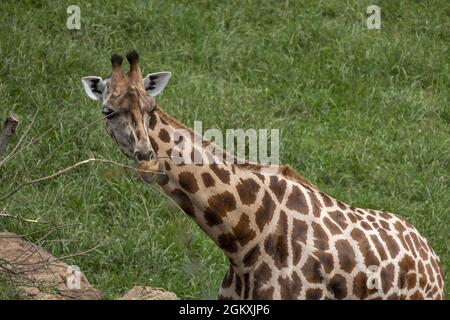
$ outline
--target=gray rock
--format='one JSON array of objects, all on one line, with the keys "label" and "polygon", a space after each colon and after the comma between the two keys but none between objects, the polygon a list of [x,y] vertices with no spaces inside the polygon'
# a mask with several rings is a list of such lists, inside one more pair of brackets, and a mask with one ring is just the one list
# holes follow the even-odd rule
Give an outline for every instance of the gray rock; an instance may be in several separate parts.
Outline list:
[{"label": "gray rock", "polygon": [[160,288],[153,288],[149,287],[135,286],[122,297],[118,300],[178,300],[177,296],[173,293]]},{"label": "gray rock", "polygon": [[[65,263],[59,260],[42,248],[24,240],[14,233],[2,232],[0,235],[0,272],[6,273],[11,276],[17,286],[27,298],[39,300],[53,300],[66,299],[89,300],[96,300],[101,299],[101,292],[92,287],[83,273],[73,270]],[[68,287],[68,279],[79,279],[79,281],[73,282],[75,285]],[[78,278],[74,278],[75,271]]]}]

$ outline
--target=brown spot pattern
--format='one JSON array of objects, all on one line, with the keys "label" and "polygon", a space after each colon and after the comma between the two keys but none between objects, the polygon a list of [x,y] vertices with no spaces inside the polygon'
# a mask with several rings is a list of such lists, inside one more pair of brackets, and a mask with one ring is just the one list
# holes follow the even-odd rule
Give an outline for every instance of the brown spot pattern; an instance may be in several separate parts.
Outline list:
[{"label": "brown spot pattern", "polygon": [[353,270],[356,265],[355,254],[352,247],[351,246],[347,240],[340,239],[342,240],[336,240],[335,246],[338,253],[338,258],[340,266],[341,269],[349,273]]},{"label": "brown spot pattern", "polygon": [[149,140],[152,147],[153,151],[157,154],[159,150],[159,147],[155,140],[154,141],[153,137],[149,136]]},{"label": "brown spot pattern", "polygon": [[244,257],[243,259],[243,263],[246,267],[254,265],[257,261],[260,256],[260,252],[259,245],[257,245],[250,250],[248,252]]},{"label": "brown spot pattern", "polygon": [[324,217],[323,221],[327,228],[331,233],[333,235],[341,234],[342,232],[340,228],[333,222],[327,217]]},{"label": "brown spot pattern", "polygon": [[223,183],[228,184],[230,181],[230,173],[226,170],[225,169],[220,167],[216,164],[215,163],[210,165],[210,168],[217,176]]},{"label": "brown spot pattern", "polygon": [[234,196],[229,191],[225,191],[225,192],[212,196],[208,199],[208,202],[210,210],[215,212],[220,215],[224,217],[227,213],[236,209],[236,202]]},{"label": "brown spot pattern", "polygon": [[372,246],[371,245],[365,234],[360,230],[355,228],[351,231],[351,236],[354,240],[358,242],[358,246],[360,251],[364,258],[364,262],[366,266],[375,266],[379,265],[379,261],[377,257],[374,255]]},{"label": "brown spot pattern", "polygon": [[230,265],[230,266],[226,275],[223,280],[222,284],[222,288],[229,288],[233,282],[234,276],[234,270],[233,266]]},{"label": "brown spot pattern", "polygon": [[250,282],[250,280],[249,273],[245,273],[244,276],[244,293],[243,298],[244,300],[249,298]]},{"label": "brown spot pattern", "polygon": [[380,235],[382,240],[384,241],[387,247],[390,254],[391,258],[395,258],[399,252],[399,248],[397,243],[393,237],[387,233],[384,229],[380,229],[379,232]]},{"label": "brown spot pattern", "polygon": [[281,211],[278,223],[277,228],[274,234],[270,234],[266,239],[264,243],[266,253],[271,256],[274,261],[276,267],[280,269],[287,266],[288,251],[287,236],[287,217],[285,213]]},{"label": "brown spot pattern", "polygon": [[263,261],[256,269],[254,273],[254,284],[253,299],[260,299],[264,300],[271,299],[273,295],[274,288],[272,287],[268,289],[262,289],[262,286],[266,283],[271,279],[271,270],[269,266]]},{"label": "brown spot pattern", "polygon": [[346,210],[347,208],[347,206],[343,203],[341,201],[337,201],[337,203],[338,207],[342,210]]},{"label": "brown spot pattern", "polygon": [[312,210],[312,214],[317,217],[320,217],[322,208],[322,206],[320,202],[317,198],[315,194],[316,193],[311,191],[311,189],[308,193],[310,199]]},{"label": "brown spot pattern", "polygon": [[323,201],[325,206],[327,207],[331,207],[333,206],[333,202],[331,198],[327,195],[322,192],[319,192],[320,195]]},{"label": "brown spot pattern", "polygon": [[343,229],[341,230],[345,230],[347,228],[348,224],[345,217],[343,213],[339,211],[334,211],[329,213],[329,217]]},{"label": "brown spot pattern", "polygon": [[280,291],[281,299],[284,300],[290,300],[297,299],[301,291],[302,285],[301,280],[297,273],[295,271],[292,275],[292,280],[287,277],[286,278],[281,276],[279,276],[278,280],[280,287]]},{"label": "brown spot pattern", "polygon": [[321,270],[321,265],[319,261],[310,255],[307,260],[303,266],[301,270],[302,270],[304,276],[308,282],[317,283],[321,283],[323,279],[323,278]]},{"label": "brown spot pattern", "polygon": [[395,268],[393,264],[389,264],[381,269],[380,276],[381,280],[381,284],[383,291],[385,294],[389,291],[393,284],[395,273]]},{"label": "brown spot pattern", "polygon": [[250,220],[247,214],[243,213],[240,218],[239,221],[235,227],[233,227],[233,232],[236,238],[242,247],[243,246],[244,246],[256,236],[256,232],[250,228]]},{"label": "brown spot pattern", "polygon": [[166,172],[171,170],[171,167],[168,161],[164,161],[164,165]]},{"label": "brown spot pattern", "polygon": [[407,280],[408,273],[410,273],[410,271],[415,273],[415,264],[413,259],[409,255],[405,255],[399,263],[399,269],[398,286],[400,289],[404,289],[406,287],[407,283],[406,284]]},{"label": "brown spot pattern", "polygon": [[281,179],[276,176],[271,176],[270,179],[270,184],[269,186],[272,191],[276,197],[279,203],[280,202],[281,204],[285,192],[287,183],[286,182],[284,179]]},{"label": "brown spot pattern", "polygon": [[372,228],[370,224],[365,221],[361,221],[361,223],[360,223],[362,228],[369,231],[373,229]]},{"label": "brown spot pattern", "polygon": [[227,233],[219,235],[218,239],[218,243],[219,247],[228,252],[232,253],[236,252],[238,248],[237,245],[236,239],[234,235],[230,233]]},{"label": "brown spot pattern", "polygon": [[353,293],[356,297],[360,299],[364,299],[368,297],[369,294],[367,286],[367,276],[364,272],[360,272],[354,277],[353,282]]},{"label": "brown spot pattern", "polygon": [[376,235],[371,235],[372,242],[373,242],[377,251],[379,255],[382,260],[386,260],[388,257],[386,252],[381,243]]},{"label": "brown spot pattern", "polygon": [[178,177],[179,183],[182,188],[191,193],[196,193],[199,189],[196,178],[195,177],[191,172],[181,172]]},{"label": "brown spot pattern", "polygon": [[297,241],[299,241],[304,244],[306,244],[307,234],[307,229],[308,227],[306,222],[301,220],[295,219],[293,219],[293,227],[291,239],[292,252],[293,258],[292,256],[292,261],[294,265],[297,265],[301,257],[302,251],[302,245]]},{"label": "brown spot pattern", "polygon": [[388,220],[392,217],[391,215],[381,211],[378,211],[378,215],[382,218],[386,220]]},{"label": "brown spot pattern", "polygon": [[309,300],[320,300],[322,297],[323,293],[322,289],[316,288],[318,289],[311,288],[306,291],[306,299]]},{"label": "brown spot pattern", "polygon": [[242,180],[237,184],[236,188],[242,203],[242,204],[246,205],[250,205],[254,203],[256,199],[256,197],[259,191],[260,187],[254,180],[249,178],[249,179]]},{"label": "brown spot pattern", "polygon": [[204,217],[208,225],[212,227],[223,223],[223,220],[221,216],[213,211],[211,208],[206,208],[204,212]]},{"label": "brown spot pattern", "polygon": [[333,294],[335,298],[339,300],[345,298],[347,295],[347,290],[346,279],[341,275],[337,274],[332,278],[331,278],[327,286],[328,291]]},{"label": "brown spot pattern", "polygon": [[170,136],[167,130],[163,129],[161,129],[158,135],[159,139],[163,142],[168,143],[170,142]]},{"label": "brown spot pattern", "polygon": [[242,289],[243,289],[241,277],[240,276],[236,274],[235,290],[236,294],[240,297],[242,296]]},{"label": "brown spot pattern", "polygon": [[157,122],[156,116],[151,116],[150,118],[149,125],[149,129],[154,130],[156,126]]},{"label": "brown spot pattern", "polygon": [[329,242],[328,244],[329,239],[327,235],[323,229],[318,223],[314,222],[312,222],[313,233],[314,241],[314,248],[316,248],[322,251],[325,251],[329,249]]},{"label": "brown spot pattern", "polygon": [[308,209],[305,196],[298,186],[294,185],[292,191],[289,196],[286,205],[286,207],[292,210],[303,214],[307,214],[308,213]]},{"label": "brown spot pattern", "polygon": [[389,231],[390,230],[390,226],[389,223],[383,220],[380,220],[380,223],[383,228]]},{"label": "brown spot pattern", "polygon": [[202,173],[201,176],[204,184],[206,188],[213,187],[215,184],[215,182],[213,178],[210,173],[204,172],[206,173]]},{"label": "brown spot pattern", "polygon": [[193,205],[190,199],[182,190],[178,189],[174,189],[171,193],[171,196],[184,212],[190,216],[195,216],[195,210]]},{"label": "brown spot pattern", "polygon": [[334,262],[332,254],[327,252],[319,251],[320,252],[316,252],[316,255],[319,260],[321,263],[323,268],[326,273],[330,273],[333,270],[334,266]]},{"label": "brown spot pattern", "polygon": [[266,191],[262,201],[261,205],[256,212],[256,223],[260,230],[261,232],[264,228],[264,227],[272,218],[276,207],[274,202],[268,192]]}]

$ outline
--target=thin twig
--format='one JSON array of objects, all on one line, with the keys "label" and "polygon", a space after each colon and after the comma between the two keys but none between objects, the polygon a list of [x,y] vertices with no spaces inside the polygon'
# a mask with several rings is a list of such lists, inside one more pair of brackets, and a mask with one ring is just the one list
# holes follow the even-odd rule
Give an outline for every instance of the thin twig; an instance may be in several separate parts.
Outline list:
[{"label": "thin twig", "polygon": [[51,175],[31,180],[26,179],[17,187],[0,198],[0,203],[6,199],[14,194],[24,187],[30,185],[38,183],[55,178],[72,170],[80,166],[93,162],[99,162],[111,164],[125,168],[131,169],[139,172],[146,173],[163,174],[162,172],[145,170],[136,168],[129,166],[121,164],[111,160],[94,158],[92,158],[85,160],[81,161],[71,166],[65,168]]},{"label": "thin twig", "polygon": [[97,245],[87,250],[80,252],[63,256],[58,258],[58,260],[62,260],[72,258],[78,256],[83,256],[97,249],[105,244],[111,240],[112,239],[107,239]]},{"label": "thin twig", "polygon": [[19,216],[15,216],[5,213],[0,213],[0,217],[3,217],[15,219],[24,222],[33,223],[37,223],[39,222],[39,218],[34,220],[30,219],[23,218]]}]

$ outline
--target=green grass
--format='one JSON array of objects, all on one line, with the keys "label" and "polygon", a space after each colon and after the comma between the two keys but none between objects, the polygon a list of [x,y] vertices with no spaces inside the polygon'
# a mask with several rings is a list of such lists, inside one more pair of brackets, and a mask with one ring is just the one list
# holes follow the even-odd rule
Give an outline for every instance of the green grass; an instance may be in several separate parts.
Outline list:
[{"label": "green grass", "polygon": [[[127,162],[105,132],[100,122],[81,130],[85,124],[101,117],[101,106],[87,99],[79,79],[87,75],[107,76],[110,71],[109,56],[114,52],[124,53],[131,48],[139,49],[144,74],[164,70],[172,71],[173,78],[158,102],[166,111],[189,126],[196,120],[203,120],[203,128],[281,128],[281,157],[328,194],[355,206],[382,209],[403,215],[425,235],[441,258],[446,278],[446,293],[450,293],[450,125],[449,80],[450,7],[447,1],[284,1],[215,1],[127,1],[76,1],[81,8],[81,30],[66,30],[66,7],[75,1],[15,1],[2,3],[0,26],[0,118],[13,110],[22,120],[18,138],[32,118],[38,104],[41,108],[27,141],[55,128],[0,169],[0,194],[4,194],[25,177],[40,177],[92,156]],[[228,263],[223,255],[192,221],[166,204],[164,198],[120,170],[105,164],[92,164],[77,169],[57,179],[24,188],[1,205],[11,213],[61,224],[74,224],[47,235],[44,240],[70,239],[64,242],[39,241],[46,235],[44,231],[27,237],[59,256],[86,250],[107,239],[109,243],[86,256],[75,257],[68,262],[78,265],[93,285],[103,291],[107,298],[115,298],[136,284],[167,288],[183,298],[215,298]],[[382,9],[382,30],[368,30],[366,26],[366,6],[376,3]],[[28,233],[42,227],[2,219],[0,229],[18,233]]]}]

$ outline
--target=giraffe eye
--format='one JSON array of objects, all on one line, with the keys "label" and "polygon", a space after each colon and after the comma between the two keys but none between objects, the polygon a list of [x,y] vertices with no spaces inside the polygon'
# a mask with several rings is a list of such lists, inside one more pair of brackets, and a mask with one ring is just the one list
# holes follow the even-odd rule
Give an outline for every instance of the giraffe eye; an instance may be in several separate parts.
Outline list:
[{"label": "giraffe eye", "polygon": [[116,111],[115,111],[110,108],[106,106],[104,106],[102,110],[102,113],[105,117],[109,119],[113,118],[113,117],[116,113]]}]

